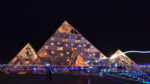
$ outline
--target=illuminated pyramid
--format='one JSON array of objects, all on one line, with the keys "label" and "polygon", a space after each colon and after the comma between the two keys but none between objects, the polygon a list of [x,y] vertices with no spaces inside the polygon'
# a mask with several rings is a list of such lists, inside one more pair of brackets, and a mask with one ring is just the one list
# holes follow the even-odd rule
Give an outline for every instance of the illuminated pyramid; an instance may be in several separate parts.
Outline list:
[{"label": "illuminated pyramid", "polygon": [[[93,59],[103,59],[108,58],[105,56],[96,48],[87,40],[73,27],[66,21],[65,20],[62,24],[52,36],[46,41],[44,45],[38,52],[38,54],[45,63],[50,63],[54,65],[69,65],[70,61],[74,59],[75,60],[78,58],[76,57],[80,54],[77,52],[80,52],[81,55],[80,55],[84,60],[85,61]],[[76,50],[81,50],[82,52],[78,51]]]},{"label": "illuminated pyramid", "polygon": [[110,59],[114,59],[119,65],[136,65],[136,63],[132,60],[120,50],[117,50],[110,58]]},{"label": "illuminated pyramid", "polygon": [[8,63],[11,65],[28,65],[41,64],[41,61],[39,57],[35,51],[30,44],[29,42],[15,57]]}]

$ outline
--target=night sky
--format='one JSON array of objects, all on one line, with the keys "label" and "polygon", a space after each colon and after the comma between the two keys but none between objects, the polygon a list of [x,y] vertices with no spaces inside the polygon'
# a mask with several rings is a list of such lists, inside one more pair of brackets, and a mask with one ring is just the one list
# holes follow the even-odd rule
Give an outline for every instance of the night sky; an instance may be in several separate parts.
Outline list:
[{"label": "night sky", "polygon": [[[86,38],[102,52],[107,56],[112,55],[117,49],[121,49],[122,51],[135,50],[143,50],[147,51],[150,50],[150,10],[149,3],[144,1],[130,1],[114,0],[110,1],[104,0],[96,0],[98,1],[90,0],[71,0],[67,1],[45,0],[38,1],[38,0],[33,1],[31,0],[24,0],[26,1],[21,0],[15,1],[12,0],[10,1],[1,2],[0,7],[0,54],[0,63],[8,63],[29,41],[37,52],[41,48],[45,41],[54,33],[64,20],[66,20],[73,26]],[[136,55],[134,54],[128,56],[133,60],[138,63],[150,63],[150,54],[140,54]]]}]

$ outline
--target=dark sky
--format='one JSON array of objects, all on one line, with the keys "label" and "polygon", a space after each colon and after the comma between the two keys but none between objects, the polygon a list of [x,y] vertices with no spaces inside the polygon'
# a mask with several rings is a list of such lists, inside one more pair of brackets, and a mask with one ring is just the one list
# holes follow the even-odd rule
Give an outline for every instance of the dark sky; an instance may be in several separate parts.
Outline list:
[{"label": "dark sky", "polygon": [[[0,40],[1,38],[0,45],[0,59],[2,63],[6,63],[16,55],[20,50],[22,48],[29,42],[30,42],[37,52],[41,48],[44,43],[54,32],[61,24],[65,19],[80,32],[84,36],[99,49],[106,55],[109,56],[114,53],[117,49],[121,49],[122,51],[135,50],[150,50],[150,20],[149,3],[144,1],[138,1],[114,0],[110,1],[104,0],[96,0],[98,1],[90,0],[70,0],[66,1],[60,0],[61,1],[51,0],[40,0],[42,1],[34,0],[35,1],[29,0],[24,0],[26,1],[21,0],[15,1],[12,0],[10,1],[1,2],[0,7]],[[140,61],[149,61],[150,57],[150,54],[144,55],[143,54],[135,56],[135,55],[130,56],[133,60],[140,63]]]}]

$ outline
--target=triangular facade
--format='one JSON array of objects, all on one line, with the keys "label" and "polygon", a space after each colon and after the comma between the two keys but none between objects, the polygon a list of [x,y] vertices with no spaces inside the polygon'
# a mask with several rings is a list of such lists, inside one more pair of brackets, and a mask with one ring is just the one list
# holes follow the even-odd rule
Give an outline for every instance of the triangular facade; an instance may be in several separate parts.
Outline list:
[{"label": "triangular facade", "polygon": [[77,49],[82,48],[83,52],[82,50],[81,56],[85,61],[93,59],[102,59],[107,57],[105,56],[96,48],[87,40],[73,27],[66,21],[63,22],[63,23],[57,30],[46,42],[42,48],[38,51],[38,55],[43,59],[45,63],[50,63],[54,65],[69,65],[69,61],[66,60],[73,59],[70,57],[74,54],[75,56],[73,57],[77,57],[77,55],[79,53],[75,53]]},{"label": "triangular facade", "polygon": [[[136,63],[132,60],[120,50],[118,50],[109,58],[112,59],[118,62],[119,65],[136,65]],[[114,61],[113,63],[115,63]]]},{"label": "triangular facade", "polygon": [[82,58],[79,54],[75,63],[75,65],[79,66],[82,65],[89,65],[87,64],[86,63],[83,58]]},{"label": "triangular facade", "polygon": [[[83,48],[79,48],[75,50],[74,50],[69,60],[67,60],[69,63],[69,65],[78,65],[76,66],[84,65],[89,65],[87,64],[86,64],[85,60],[82,58],[83,57],[86,55],[82,53],[86,53],[85,52]],[[81,54],[82,56],[81,58]]]},{"label": "triangular facade", "polygon": [[41,64],[41,62],[40,58],[37,54],[35,50],[34,50],[30,44],[31,43],[28,43],[14,58],[8,63],[11,65],[28,65]]}]

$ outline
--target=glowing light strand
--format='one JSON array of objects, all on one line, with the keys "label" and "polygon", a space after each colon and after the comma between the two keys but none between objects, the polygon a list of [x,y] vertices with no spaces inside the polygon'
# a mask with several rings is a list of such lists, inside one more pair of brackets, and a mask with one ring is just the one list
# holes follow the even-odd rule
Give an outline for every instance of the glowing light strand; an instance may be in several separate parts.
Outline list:
[{"label": "glowing light strand", "polygon": [[124,52],[125,54],[130,53],[150,53],[150,51],[128,51]]}]

